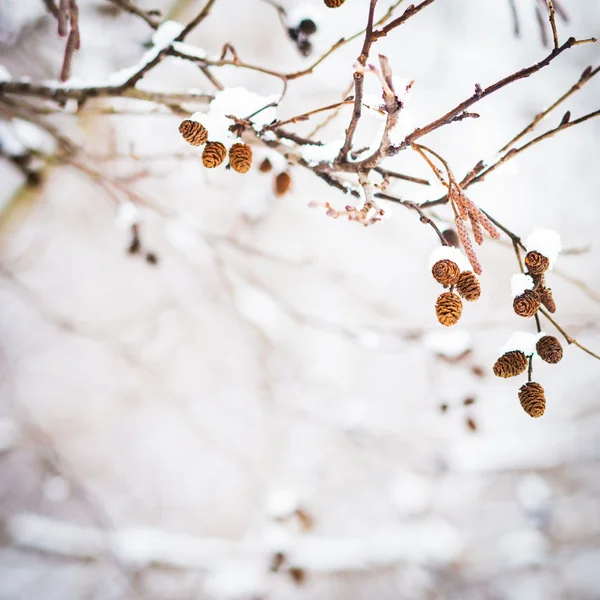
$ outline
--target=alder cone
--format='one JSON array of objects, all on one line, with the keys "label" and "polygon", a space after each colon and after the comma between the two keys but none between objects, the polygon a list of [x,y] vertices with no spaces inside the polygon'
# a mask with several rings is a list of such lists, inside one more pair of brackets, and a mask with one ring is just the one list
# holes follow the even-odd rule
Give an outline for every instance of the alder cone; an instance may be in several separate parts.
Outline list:
[{"label": "alder cone", "polygon": [[220,165],[225,160],[227,153],[225,146],[220,142],[208,142],[203,150],[202,159],[203,165],[207,168],[214,168]]},{"label": "alder cone", "polygon": [[463,271],[459,277],[456,286],[456,290],[461,297],[470,302],[478,300],[481,294],[481,287],[479,282],[475,275],[472,271]]},{"label": "alder cone", "polygon": [[528,382],[521,387],[518,394],[519,400],[524,411],[532,417],[537,418],[541,417],[544,413],[546,404],[546,401],[543,387],[539,384],[535,382]]},{"label": "alder cone", "polygon": [[260,163],[259,168],[260,172],[265,173],[269,172],[271,171],[273,167],[271,161],[267,158],[266,158]]},{"label": "alder cone", "polygon": [[540,307],[541,303],[541,300],[537,292],[533,290],[525,290],[522,294],[514,298],[513,305],[514,312],[518,315],[524,317],[530,317],[534,316]]},{"label": "alder cone", "polygon": [[282,172],[277,175],[275,179],[275,183],[274,187],[276,196],[280,197],[286,194],[289,190],[291,186],[291,175],[287,172]]},{"label": "alder cone", "polygon": [[528,363],[527,356],[521,351],[515,350],[504,353],[494,364],[493,371],[495,376],[503,378],[508,378],[516,376],[522,373],[527,369]]},{"label": "alder cone", "polygon": [[187,119],[182,121],[179,127],[179,131],[183,137],[190,145],[197,146],[205,144],[208,138],[208,131],[200,122]]},{"label": "alder cone", "polygon": [[229,158],[231,166],[235,171],[242,174],[248,172],[252,163],[252,150],[249,145],[241,143],[235,143],[230,149],[229,154]]},{"label": "alder cone", "polygon": [[330,8],[336,8],[341,6],[345,1],[346,0],[324,0],[325,5]]},{"label": "alder cone", "polygon": [[435,263],[432,268],[432,275],[437,282],[446,287],[448,287],[456,284],[460,275],[460,270],[458,266],[454,261],[447,259],[442,259]]},{"label": "alder cone", "polygon": [[527,267],[530,274],[539,275],[544,273],[549,267],[549,259],[540,253],[536,251],[529,251],[525,257],[525,264]]},{"label": "alder cone", "polygon": [[536,345],[536,350],[539,356],[547,363],[554,364],[559,363],[563,356],[563,349],[558,339],[554,336],[546,335],[539,339]]},{"label": "alder cone", "polygon": [[444,292],[437,299],[435,308],[438,321],[443,325],[447,327],[455,325],[461,317],[462,311],[462,302],[459,297],[459,296],[451,292]]},{"label": "alder cone", "polygon": [[545,287],[541,292],[541,302],[550,313],[556,313],[556,306],[551,289]]}]

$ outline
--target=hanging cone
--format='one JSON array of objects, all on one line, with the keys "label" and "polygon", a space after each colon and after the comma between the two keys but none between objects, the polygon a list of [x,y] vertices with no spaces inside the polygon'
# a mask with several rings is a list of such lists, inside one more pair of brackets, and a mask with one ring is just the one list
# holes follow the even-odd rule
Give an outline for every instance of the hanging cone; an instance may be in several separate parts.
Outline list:
[{"label": "hanging cone", "polygon": [[556,313],[556,306],[551,289],[545,287],[541,292],[541,302],[550,313]]},{"label": "hanging cone", "polygon": [[456,284],[459,278],[460,273],[460,269],[454,261],[447,259],[443,259],[437,261],[432,268],[432,275],[437,282],[446,287],[449,287]]},{"label": "hanging cone", "polygon": [[245,173],[250,169],[252,162],[252,150],[249,145],[241,143],[235,143],[230,149],[229,154],[229,158],[231,166],[237,173]]},{"label": "hanging cone", "polygon": [[194,146],[199,146],[205,144],[208,138],[208,130],[200,123],[189,119],[181,122],[179,127],[179,131],[185,140],[190,144]]},{"label": "hanging cone", "polygon": [[530,274],[539,275],[545,272],[549,267],[549,259],[544,256],[540,253],[536,251],[532,251],[527,253],[525,257],[525,264],[527,267]]},{"label": "hanging cone", "polygon": [[279,197],[283,196],[290,190],[291,184],[291,178],[290,174],[286,171],[278,174],[275,179],[274,187],[275,195]]},{"label": "hanging cone", "polygon": [[273,167],[271,162],[268,158],[264,158],[264,160],[260,163],[259,168],[260,172],[265,173],[271,171]]},{"label": "hanging cone", "polygon": [[451,292],[445,292],[438,297],[435,308],[438,321],[443,325],[448,327],[456,324],[461,317],[462,309],[462,303],[458,295]]},{"label": "hanging cone", "polygon": [[558,339],[554,336],[546,335],[539,339],[536,345],[536,350],[539,356],[547,363],[554,364],[559,363],[563,356],[563,349]]},{"label": "hanging cone", "polygon": [[465,271],[460,274],[456,287],[456,290],[461,297],[470,302],[478,300],[481,294],[481,287],[479,282],[475,275],[472,271]]},{"label": "hanging cone", "polygon": [[325,5],[330,8],[336,8],[341,6],[345,1],[346,0],[324,0]]},{"label": "hanging cone", "polygon": [[543,387],[539,383],[533,382],[528,382],[520,388],[518,395],[522,407],[531,417],[538,418],[544,414],[546,403],[546,401]]},{"label": "hanging cone", "polygon": [[533,317],[540,307],[541,301],[538,293],[532,290],[525,290],[522,294],[514,298],[513,307],[515,313],[520,316],[525,317]]},{"label": "hanging cone", "polygon": [[203,165],[207,168],[214,168],[220,165],[224,161],[227,154],[225,146],[220,142],[208,142],[205,147],[202,156]]},{"label": "hanging cone", "polygon": [[503,378],[508,378],[516,376],[522,373],[527,369],[528,363],[527,356],[521,351],[515,350],[504,353],[494,364],[493,371],[495,376]]}]

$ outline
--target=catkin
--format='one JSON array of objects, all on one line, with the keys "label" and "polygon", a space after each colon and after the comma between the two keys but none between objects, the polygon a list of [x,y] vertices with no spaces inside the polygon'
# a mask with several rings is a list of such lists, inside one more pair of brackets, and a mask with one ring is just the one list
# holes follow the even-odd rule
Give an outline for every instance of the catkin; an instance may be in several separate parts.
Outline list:
[{"label": "catkin", "polygon": [[437,282],[446,287],[448,287],[456,284],[460,275],[460,270],[458,266],[454,261],[447,259],[442,259],[435,263],[432,268],[432,275]]},{"label": "catkin", "polygon": [[205,144],[208,138],[208,131],[200,122],[187,119],[182,121],[179,127],[179,131],[183,137],[190,145],[197,146]]},{"label": "catkin", "polygon": [[527,414],[534,418],[539,418],[544,414],[546,403],[546,401],[543,387],[539,383],[533,382],[528,382],[520,388],[518,395],[521,405]]},{"label": "catkin", "polygon": [[540,253],[536,251],[529,251],[525,257],[525,265],[527,266],[529,273],[535,275],[539,275],[545,272],[549,267],[549,259],[544,256]]},{"label": "catkin", "polygon": [[461,317],[462,311],[462,302],[459,297],[459,296],[451,292],[445,292],[439,296],[436,302],[435,309],[438,320],[441,324],[447,327],[455,325]]},{"label": "catkin", "polygon": [[528,363],[527,357],[521,350],[514,350],[505,353],[497,360],[493,367],[493,371],[495,376],[503,378],[508,378],[516,376],[522,373],[527,369]]},{"label": "catkin", "polygon": [[345,1],[346,0],[324,0],[325,5],[330,8],[336,8],[341,6]]},{"label": "catkin", "polygon": [[481,294],[481,287],[479,282],[475,275],[472,271],[463,271],[459,277],[456,286],[456,290],[462,298],[470,302],[478,300]]},{"label": "catkin", "polygon": [[534,316],[540,307],[541,301],[538,293],[533,290],[525,290],[522,294],[514,298],[513,305],[514,312],[518,315],[524,317],[530,317]]},{"label": "catkin", "polygon": [[214,168],[220,165],[224,161],[227,154],[227,151],[224,145],[220,142],[208,142],[203,150],[202,159],[203,165],[207,168]]},{"label": "catkin", "polygon": [[536,350],[539,356],[546,362],[552,364],[558,363],[563,358],[563,349],[558,339],[554,336],[546,335],[539,339],[536,345]]},{"label": "catkin", "polygon": [[229,154],[229,158],[231,166],[237,173],[245,173],[250,169],[252,162],[252,150],[249,145],[241,143],[235,143],[230,149]]}]

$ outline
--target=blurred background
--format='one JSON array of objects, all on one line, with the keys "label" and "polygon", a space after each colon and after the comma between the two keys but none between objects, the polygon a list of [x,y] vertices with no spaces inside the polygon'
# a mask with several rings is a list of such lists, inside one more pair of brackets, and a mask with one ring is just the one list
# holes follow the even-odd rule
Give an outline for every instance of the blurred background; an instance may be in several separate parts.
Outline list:
[{"label": "blurred background", "polygon": [[[370,228],[328,217],[310,201],[343,207],[347,199],[306,170],[291,168],[292,189],[282,197],[274,194],[274,177],[288,168],[273,156],[271,173],[202,169],[199,151],[186,145],[177,130],[181,117],[141,102],[105,99],[94,102],[80,113],[40,116],[81,148],[89,164],[118,190],[115,198],[96,175],[49,161],[29,184],[12,160],[0,159],[0,599],[8,599],[432,599],[589,600],[600,597],[600,364],[572,345],[559,365],[535,364],[534,378],[546,388],[547,414],[533,421],[521,409],[516,394],[523,381],[495,379],[490,369],[511,333],[534,326],[513,313],[509,279],[518,269],[510,243],[486,241],[481,250],[483,298],[466,308],[458,326],[443,331],[433,312],[439,288],[430,275],[427,259],[439,240],[411,211],[390,204],[391,218]],[[600,349],[600,263],[597,161],[600,148],[600,121],[595,119],[561,133],[518,157],[470,190],[471,198],[519,236],[541,226],[560,232],[565,250],[548,279],[557,301],[557,321],[587,347]],[[431,121],[471,94],[476,82],[484,86],[545,57],[534,0],[516,1],[521,36],[516,37],[510,1],[439,0],[374,47],[389,57],[395,74],[414,83],[405,118],[415,126]],[[187,39],[215,57],[229,41],[244,60],[286,72],[302,69],[336,41],[365,27],[367,0],[348,0],[340,10],[326,10],[320,1],[281,1],[284,9],[310,14],[317,24],[311,57],[302,57],[270,4],[260,0],[217,0],[211,16]],[[481,117],[451,125],[422,140],[443,155],[459,177],[496,151],[578,80],[587,65],[600,63],[599,46],[588,43],[564,53],[547,68],[476,105]],[[153,33],[144,21],[101,0],[80,0],[82,47],[74,60],[73,75],[84,81],[103,81],[114,71],[138,63]],[[13,77],[57,79],[65,45],[40,0],[0,0],[0,61]],[[333,54],[309,76],[293,81],[278,116],[284,118],[342,99],[351,82],[360,39]],[[139,85],[148,89],[215,90],[195,66],[169,57]],[[558,19],[560,39],[600,34],[600,4],[586,0],[563,1],[569,20]],[[281,81],[249,70],[224,68],[214,71],[226,86],[242,86],[263,95],[280,92]],[[575,118],[598,108],[600,81],[593,80],[538,127],[554,128],[567,108]],[[3,151],[10,155],[7,139],[52,153],[52,140],[32,124],[3,122]],[[203,6],[198,0],[138,2],[184,24]],[[418,201],[440,197],[440,189],[397,180],[391,189],[399,196]],[[431,179],[427,166],[405,150],[385,166]],[[340,139],[351,115],[348,107],[317,134],[324,142]],[[125,189],[142,198],[136,213],[142,253],[130,254],[132,211]],[[370,144],[378,123],[365,120],[356,142]],[[452,216],[448,206],[433,211],[442,229]],[[323,120],[319,117],[290,127],[304,134]],[[255,148],[255,166],[267,155]],[[378,94],[375,77],[366,90]]]}]

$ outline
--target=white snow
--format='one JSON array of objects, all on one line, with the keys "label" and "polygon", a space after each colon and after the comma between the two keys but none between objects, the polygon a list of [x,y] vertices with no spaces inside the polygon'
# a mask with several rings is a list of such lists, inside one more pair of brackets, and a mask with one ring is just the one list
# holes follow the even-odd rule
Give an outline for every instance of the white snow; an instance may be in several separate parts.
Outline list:
[{"label": "white snow", "polygon": [[12,76],[8,69],[5,66],[0,64],[0,82],[10,81],[12,80]]},{"label": "white snow", "polygon": [[472,270],[471,266],[467,258],[460,249],[450,246],[438,246],[431,254],[429,260],[429,270],[433,267],[436,262],[445,259],[449,259],[456,263],[461,271],[468,271]]},{"label": "white snow", "polygon": [[518,484],[516,490],[517,499],[525,511],[530,512],[534,512],[546,510],[552,497],[552,490],[547,481],[538,474],[529,474],[522,478]]},{"label": "white snow", "polygon": [[155,48],[163,49],[168,47],[181,33],[184,29],[183,25],[175,21],[169,20],[161,24],[152,35],[152,42]]},{"label": "white snow", "polygon": [[343,140],[336,140],[323,145],[308,145],[302,146],[300,150],[302,158],[311,166],[324,162],[332,163],[338,155],[343,144]]},{"label": "white snow", "polygon": [[23,142],[17,136],[11,121],[0,121],[0,147],[5,155],[10,156],[24,156],[27,152],[27,148]]},{"label": "white snow", "polygon": [[235,137],[229,129],[233,123],[233,121],[220,114],[214,114],[210,112],[196,112],[191,116],[191,120],[199,122],[208,130],[208,140],[214,142],[222,142],[226,147],[232,145],[235,141]]},{"label": "white snow", "polygon": [[200,59],[204,59],[207,58],[207,52],[202,48],[195,46],[182,42],[173,42],[172,47],[175,51],[179,52],[188,56]]},{"label": "white snow", "polygon": [[413,472],[406,471],[395,478],[392,484],[391,493],[394,505],[401,516],[413,516],[423,512],[429,507],[433,493],[433,486],[432,481],[428,478]]},{"label": "white snow", "polygon": [[53,476],[48,478],[44,484],[43,491],[45,497],[49,500],[56,503],[65,501],[69,496],[71,492],[71,488],[67,480],[60,476]]},{"label": "white snow", "polygon": [[20,433],[17,423],[13,420],[7,417],[0,418],[0,453],[11,449],[17,443]]},{"label": "white snow", "polygon": [[[323,10],[314,6],[306,5],[306,2],[294,7],[287,12],[287,22],[290,27],[296,27],[302,20],[309,19],[313,21],[317,26],[318,28],[321,21]],[[314,35],[318,34],[318,30]]]},{"label": "white snow", "polygon": [[561,240],[560,236],[556,231],[548,229],[536,229],[529,234],[524,242],[529,252],[535,250],[550,260],[550,268],[552,268],[561,250]]},{"label": "white snow", "polygon": [[510,282],[511,288],[511,293],[512,297],[520,296],[526,290],[530,290],[534,288],[534,282],[531,276],[521,273],[512,275]]},{"label": "white snow", "polygon": [[517,350],[521,351],[528,356],[533,354],[534,358],[539,358],[536,352],[536,344],[539,339],[545,335],[545,332],[536,333],[520,332],[514,332],[504,346],[501,347],[500,352],[500,356],[510,351]]},{"label": "white snow", "polygon": [[140,221],[140,212],[137,206],[132,202],[126,201],[119,204],[116,211],[115,223],[118,229],[123,230],[127,230]]},{"label": "white snow", "polygon": [[449,358],[455,358],[461,355],[472,347],[472,341],[471,334],[467,331],[463,329],[458,329],[454,328],[449,330],[433,330],[426,333],[423,342],[426,348],[436,354],[440,354]]},{"label": "white snow", "polygon": [[[279,100],[279,95],[262,96],[246,89],[243,87],[230,87],[216,93],[214,98],[210,105],[209,110],[210,114],[223,116],[228,115],[232,115],[240,119],[247,118],[252,114],[264,107]],[[277,116],[275,107],[270,107],[261,111],[250,119],[254,126],[259,129],[275,120]]]},{"label": "white snow", "polygon": [[298,508],[300,504],[299,498],[293,490],[289,488],[276,488],[269,491],[266,498],[266,512],[270,517],[279,519],[287,517],[293,513]]}]

